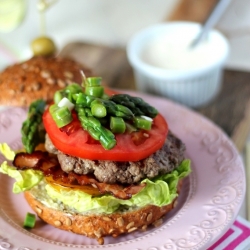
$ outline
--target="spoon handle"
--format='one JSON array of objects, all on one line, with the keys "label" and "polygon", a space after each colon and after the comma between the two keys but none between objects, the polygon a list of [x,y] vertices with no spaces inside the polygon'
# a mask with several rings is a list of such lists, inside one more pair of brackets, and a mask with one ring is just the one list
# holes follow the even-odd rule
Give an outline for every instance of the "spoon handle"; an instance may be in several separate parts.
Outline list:
[{"label": "spoon handle", "polygon": [[191,44],[191,48],[193,48],[204,38],[211,28],[215,25],[222,15],[228,6],[230,4],[231,0],[219,0],[208,17],[203,24],[201,30],[196,38],[195,38]]}]

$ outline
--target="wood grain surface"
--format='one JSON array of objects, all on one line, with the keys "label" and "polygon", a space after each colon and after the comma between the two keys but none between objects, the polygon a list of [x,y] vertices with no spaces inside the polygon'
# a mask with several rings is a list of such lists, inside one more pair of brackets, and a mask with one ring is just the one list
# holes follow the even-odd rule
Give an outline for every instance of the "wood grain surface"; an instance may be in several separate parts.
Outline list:
[{"label": "wood grain surface", "polygon": [[[195,110],[207,117],[224,130],[226,134],[231,137],[239,151],[243,150],[250,128],[250,73],[230,70],[225,70],[224,73],[222,89],[217,97],[207,106]],[[96,76],[101,76],[107,85],[113,88],[136,90],[136,86],[132,69],[128,62],[125,50],[120,48],[112,48],[104,46],[84,43],[82,42],[75,42],[67,45],[61,51],[60,56],[70,57],[90,67]]]},{"label": "wood grain surface", "polygon": [[205,20],[209,15],[218,1],[219,0],[180,0],[179,2],[170,15],[167,16],[165,20],[169,20],[174,21],[178,20],[199,22],[203,23]]}]

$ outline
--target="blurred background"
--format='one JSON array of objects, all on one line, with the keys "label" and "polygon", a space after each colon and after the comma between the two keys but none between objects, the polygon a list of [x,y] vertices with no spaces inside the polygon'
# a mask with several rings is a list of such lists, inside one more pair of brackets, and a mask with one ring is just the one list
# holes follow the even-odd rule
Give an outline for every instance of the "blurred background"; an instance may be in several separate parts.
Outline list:
[{"label": "blurred background", "polygon": [[[58,1],[47,0],[47,2],[54,2],[47,10],[45,14],[46,28],[46,32],[56,43],[60,50],[67,44],[73,41],[83,41],[98,44],[102,44],[115,47],[125,47],[131,36],[141,29],[155,23],[168,20],[189,20],[203,22],[214,5],[218,1],[214,0],[146,0],[107,0],[103,1],[97,0],[56,0]],[[31,40],[40,35],[40,20],[39,13],[37,8],[38,0],[0,0],[0,69],[7,65],[17,61],[26,59],[32,55],[29,46]],[[237,69],[250,71],[250,17],[249,13],[250,7],[250,0],[232,0],[230,4],[216,26],[229,40],[231,47],[231,52],[230,57],[227,63],[227,67]]]}]

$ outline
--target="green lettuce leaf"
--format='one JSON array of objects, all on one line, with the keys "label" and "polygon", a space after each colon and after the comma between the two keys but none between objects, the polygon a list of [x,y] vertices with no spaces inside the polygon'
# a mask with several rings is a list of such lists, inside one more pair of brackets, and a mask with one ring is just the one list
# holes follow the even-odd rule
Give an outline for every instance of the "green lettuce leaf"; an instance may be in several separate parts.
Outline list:
[{"label": "green lettuce leaf", "polygon": [[27,169],[29,170],[18,171],[15,167],[11,166],[10,167],[6,161],[5,161],[1,164],[0,169],[0,173],[6,174],[16,180],[13,185],[13,193],[19,193],[29,190],[40,182],[43,178],[44,177],[42,172],[37,170]]},{"label": "green lettuce leaf", "polygon": [[162,206],[171,203],[173,199],[177,197],[177,186],[179,179],[186,177],[191,171],[190,166],[190,160],[184,160],[177,169],[168,174],[165,174],[151,180],[147,179],[143,180],[147,185],[142,191],[135,195],[131,199],[125,200],[118,199],[110,195],[104,195],[100,197],[94,197],[81,191],[71,190],[70,191],[54,189],[51,185],[46,185],[46,189],[49,196],[53,199],[61,201],[64,204],[75,209],[79,212],[84,212],[88,211],[102,213],[111,213],[118,209],[120,206],[139,207],[151,204],[158,206]]},{"label": "green lettuce leaf", "polygon": [[7,143],[1,143],[0,146],[0,152],[4,155],[6,159],[10,160],[14,160],[15,155],[15,151],[14,151],[9,147]]},{"label": "green lettuce leaf", "polygon": [[[111,213],[123,206],[125,207],[141,207],[150,204],[161,206],[171,203],[173,199],[177,197],[177,185],[179,180],[189,175],[191,171],[190,166],[190,160],[184,160],[175,170],[168,174],[161,175],[151,180],[147,179],[143,180],[147,185],[137,194],[133,195],[131,199],[125,200],[118,199],[110,195],[105,195],[98,197],[94,197],[79,190],[69,190],[61,189],[59,190],[48,184],[45,187],[48,196],[59,203],[61,202],[66,206],[72,207],[79,212],[86,212]],[[18,193],[29,190],[33,187],[37,186],[38,183],[43,180],[43,173],[40,171],[31,169],[27,170],[18,171],[15,167],[11,166],[5,161],[0,165],[0,173],[6,174],[16,180],[13,186],[13,192]],[[10,159],[10,158],[14,158],[10,148],[5,145],[0,147],[1,152]]]},{"label": "green lettuce leaf", "polygon": [[[16,180],[13,185],[13,193],[20,193],[30,189],[39,183],[43,178],[43,174],[41,171],[35,170],[30,170],[32,169],[22,171],[18,171],[15,167],[8,165],[7,161],[4,161],[0,166],[0,173],[1,173],[5,174],[15,179]],[[6,159],[10,160],[14,160],[14,159],[16,152],[11,149],[8,145],[7,143],[1,143],[0,146],[0,152],[4,155]]]}]

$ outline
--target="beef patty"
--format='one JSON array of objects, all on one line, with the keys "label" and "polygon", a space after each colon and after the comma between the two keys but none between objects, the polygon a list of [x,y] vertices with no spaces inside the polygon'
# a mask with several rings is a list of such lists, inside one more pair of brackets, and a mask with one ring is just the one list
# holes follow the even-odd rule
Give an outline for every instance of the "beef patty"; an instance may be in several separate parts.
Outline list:
[{"label": "beef patty", "polygon": [[119,183],[128,184],[137,183],[141,180],[147,178],[152,178],[160,174],[164,174],[170,172],[174,169],[184,160],[184,156],[185,146],[182,141],[170,132],[169,132],[164,144],[162,148],[154,153],[148,157],[139,161],[133,162],[106,161],[104,160],[95,160],[95,161],[71,156],[63,153],[55,148],[50,139],[48,135],[46,135],[45,147],[48,152],[52,153],[57,155],[59,162],[63,171],[68,172],[68,173],[72,171],[78,174],[94,174],[97,179],[101,182],[110,183]]}]

